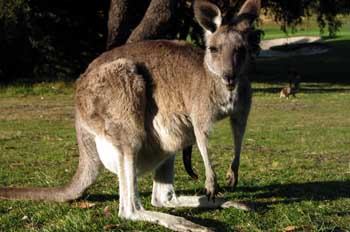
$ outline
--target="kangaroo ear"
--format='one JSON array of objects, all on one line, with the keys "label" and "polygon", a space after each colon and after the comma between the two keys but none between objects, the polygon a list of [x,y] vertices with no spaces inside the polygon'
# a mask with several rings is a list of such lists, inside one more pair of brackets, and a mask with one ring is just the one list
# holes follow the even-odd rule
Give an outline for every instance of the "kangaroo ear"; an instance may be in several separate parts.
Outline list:
[{"label": "kangaroo ear", "polygon": [[235,19],[233,23],[235,28],[240,31],[244,31],[251,27],[254,22],[259,16],[261,5],[261,0],[246,0],[246,1],[241,8]]},{"label": "kangaroo ear", "polygon": [[221,12],[219,8],[215,5],[207,1],[203,0],[196,0],[194,4],[194,13],[195,17],[202,28],[207,32],[212,33],[214,32],[220,27],[222,20]]}]

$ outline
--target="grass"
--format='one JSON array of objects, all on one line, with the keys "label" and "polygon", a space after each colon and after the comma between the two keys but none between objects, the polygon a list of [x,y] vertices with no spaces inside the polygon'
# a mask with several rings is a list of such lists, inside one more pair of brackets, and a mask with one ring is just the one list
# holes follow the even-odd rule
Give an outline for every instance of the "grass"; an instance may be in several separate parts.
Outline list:
[{"label": "grass", "polygon": [[[216,227],[221,231],[281,231],[288,226],[303,227],[310,231],[331,231],[335,228],[349,229],[350,221],[350,127],[350,112],[345,110],[350,105],[350,86],[311,83],[303,85],[303,91],[291,100],[280,99],[273,89],[280,89],[280,84],[254,84],[255,91],[253,108],[250,119],[243,150],[239,185],[237,191],[231,193],[228,188],[223,190],[226,198],[252,202],[257,205],[257,211],[247,213],[232,209],[205,211],[189,210],[163,211],[197,219],[199,223]],[[77,151],[73,121],[72,93],[58,94],[49,95],[0,96],[1,113],[0,118],[0,152],[1,156],[0,171],[0,186],[56,186],[64,183],[73,175],[77,162]],[[118,224],[116,231],[167,231],[162,228],[145,223],[133,223],[116,218],[118,203],[116,177],[105,171],[96,183],[79,202],[86,201],[97,203],[92,209],[81,209],[70,203],[43,203],[20,201],[0,201],[0,231],[28,231],[32,230],[47,231],[101,231],[107,224]],[[218,173],[220,185],[224,186],[225,171],[231,159],[231,138],[227,119],[216,125],[212,135],[209,149]],[[189,179],[178,160],[176,171],[176,186],[179,191],[191,194],[199,193],[203,186],[204,180],[203,166],[197,149],[194,155],[194,165],[202,178],[196,182]],[[140,182],[140,189],[143,193],[142,198],[145,207],[153,209],[150,204],[151,176],[147,175]],[[103,210],[108,205],[113,216],[109,219],[104,215]]]},{"label": "grass", "polygon": [[[287,82],[287,71],[290,67],[301,73],[303,82],[320,82],[335,83],[350,84],[349,70],[350,50],[350,21],[348,16],[344,20],[342,29],[338,33],[336,38],[323,37],[323,44],[329,48],[328,53],[318,55],[283,58],[274,58],[260,59],[257,66],[257,72],[258,74],[254,81],[261,82]],[[287,36],[284,33],[278,30],[278,26],[274,24],[266,24],[261,26],[265,31],[265,35],[264,39],[278,38]],[[320,35],[317,27],[314,21],[309,23],[315,27],[311,27],[306,30],[301,30],[290,36],[296,36],[307,35],[318,36]],[[282,48],[285,50],[294,48],[294,46],[291,46]]]},{"label": "grass", "polygon": [[[222,193],[227,198],[255,203],[257,210],[252,212],[243,212],[235,209],[209,210],[179,209],[175,210],[161,209],[161,211],[185,217],[204,225],[215,227],[219,231],[285,231],[293,229],[297,231],[348,231],[350,226],[350,86],[347,82],[349,73],[350,36],[345,29],[338,38],[326,41],[333,49],[326,55],[292,58],[259,60],[257,68],[259,74],[253,84],[254,90],[253,106],[244,142],[238,189],[233,192],[226,188],[222,188]],[[30,86],[11,86],[0,89],[0,186],[56,186],[66,183],[74,173],[79,158],[75,139],[73,105],[73,86],[68,83],[58,83],[43,83]],[[122,231],[168,231],[161,227],[145,223],[125,221],[117,217],[118,204],[117,177],[104,170],[96,182],[86,193],[82,199],[72,203],[51,203],[20,201],[0,201],[0,231],[101,231],[105,230]],[[224,120],[215,125],[210,141],[209,149],[221,186],[225,186],[225,173],[232,157],[232,142],[228,121]],[[197,182],[189,179],[179,159],[176,164],[175,184],[179,194],[200,194],[204,183],[204,168],[199,154],[196,149],[193,156],[195,168],[201,177]],[[301,92],[293,100],[279,99],[278,92],[285,82],[286,67],[292,63],[302,74]],[[151,174],[141,178],[139,184],[144,208],[156,210],[150,204]],[[90,208],[76,207],[80,203],[86,201],[96,204]],[[112,215],[106,217],[104,210],[107,206]],[[108,230],[107,225],[113,225]]]},{"label": "grass", "polygon": [[[288,37],[297,36],[321,36],[327,38],[328,34],[327,28],[326,27],[324,33],[320,33],[320,29],[319,28],[315,17],[305,18],[302,24],[296,26],[295,31],[288,27],[286,33],[282,31],[280,25],[273,23],[272,19],[265,21],[260,22],[259,26],[265,33],[264,39],[272,39]],[[343,16],[339,18],[343,24],[341,30],[336,35],[340,37],[343,36],[350,35],[350,16]]]}]

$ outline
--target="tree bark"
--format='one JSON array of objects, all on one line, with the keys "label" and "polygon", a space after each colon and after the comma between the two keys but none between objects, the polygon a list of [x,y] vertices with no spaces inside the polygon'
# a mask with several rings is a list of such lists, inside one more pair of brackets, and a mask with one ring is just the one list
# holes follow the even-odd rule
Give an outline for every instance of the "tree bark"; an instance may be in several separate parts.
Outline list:
[{"label": "tree bark", "polygon": [[144,40],[153,39],[164,38],[167,32],[169,32],[169,28],[171,28],[172,23],[170,22],[173,17],[174,13],[175,5],[175,0],[152,0],[141,22],[133,31],[127,41],[128,43],[133,42]]},{"label": "tree bark", "polygon": [[141,0],[143,1],[135,0],[110,0],[110,5],[108,19],[108,28],[107,43],[106,48],[108,50],[114,47],[119,46],[125,43],[129,37],[135,27],[139,24],[145,13],[149,4],[150,0]]},{"label": "tree bark", "polygon": [[127,17],[128,4],[127,0],[111,0],[110,3],[109,13],[108,18],[108,29],[107,46],[107,50],[115,46],[117,46],[123,44],[123,41],[127,39],[127,35],[128,36],[126,32],[128,27],[128,23],[126,19]]}]

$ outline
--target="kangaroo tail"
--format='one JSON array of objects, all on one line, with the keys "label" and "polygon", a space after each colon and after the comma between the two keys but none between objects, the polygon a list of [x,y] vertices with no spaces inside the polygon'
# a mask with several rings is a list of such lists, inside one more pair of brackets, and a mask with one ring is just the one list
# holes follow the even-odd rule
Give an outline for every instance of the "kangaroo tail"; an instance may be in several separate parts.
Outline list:
[{"label": "kangaroo tail", "polygon": [[0,199],[18,199],[50,201],[64,202],[73,200],[79,198],[90,185],[94,183],[99,173],[101,162],[99,159],[94,139],[94,136],[82,128],[78,118],[76,124],[77,137],[80,156],[77,170],[71,181],[66,185],[61,187],[43,188],[28,188],[6,187],[0,187]]},{"label": "kangaroo tail", "polygon": [[193,171],[192,164],[192,146],[189,146],[183,150],[183,161],[185,168],[186,172],[189,174],[192,179],[196,180],[198,179],[198,175]]}]

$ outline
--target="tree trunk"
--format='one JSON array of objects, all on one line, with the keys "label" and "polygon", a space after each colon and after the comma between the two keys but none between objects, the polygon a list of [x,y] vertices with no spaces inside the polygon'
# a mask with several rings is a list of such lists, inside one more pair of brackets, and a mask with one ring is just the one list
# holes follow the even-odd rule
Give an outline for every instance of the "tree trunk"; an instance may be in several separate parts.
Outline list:
[{"label": "tree trunk", "polygon": [[139,24],[145,13],[149,4],[150,0],[144,0],[140,1],[136,0],[110,0],[110,5],[108,19],[108,30],[107,43],[106,48],[108,50],[114,47],[119,46],[125,43],[129,37],[135,27]]},{"label": "tree trunk", "polygon": [[169,32],[169,28],[171,28],[172,23],[170,22],[174,13],[175,5],[175,0],[152,0],[140,24],[134,29],[129,38],[126,42],[134,42],[143,40],[152,39],[164,38],[167,32]]}]

